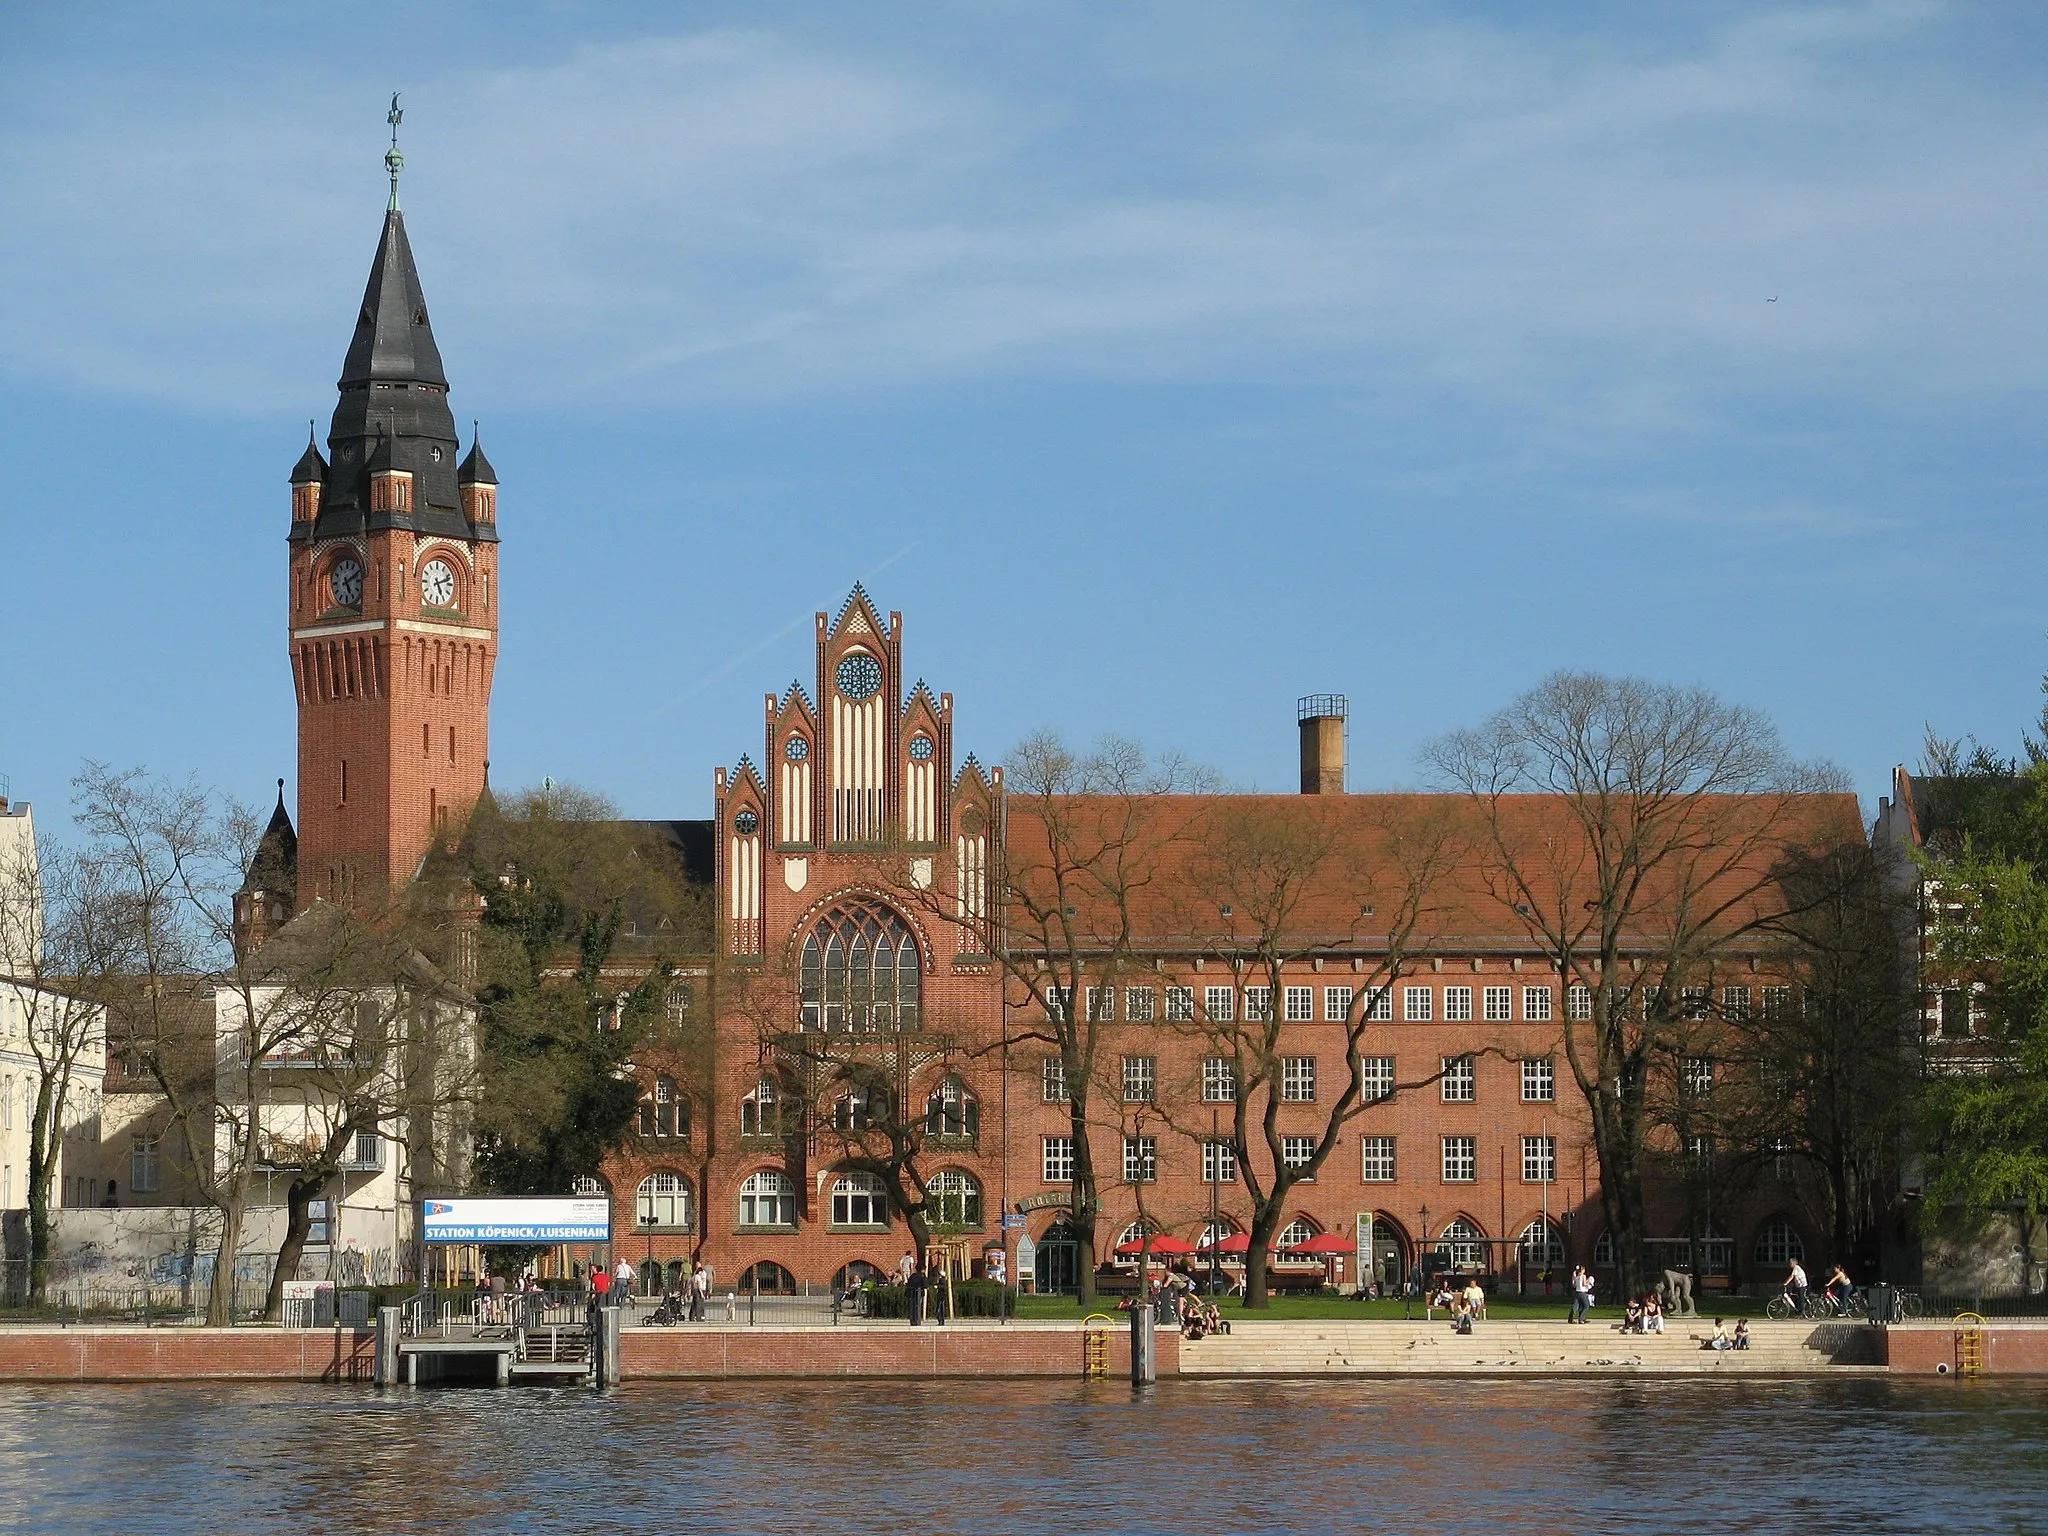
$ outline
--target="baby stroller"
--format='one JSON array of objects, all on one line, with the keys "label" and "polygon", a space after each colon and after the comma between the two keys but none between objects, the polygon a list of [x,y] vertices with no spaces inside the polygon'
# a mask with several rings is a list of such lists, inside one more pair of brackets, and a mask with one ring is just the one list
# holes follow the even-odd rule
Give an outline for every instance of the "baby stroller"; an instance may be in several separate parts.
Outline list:
[{"label": "baby stroller", "polygon": [[671,1326],[684,1321],[688,1313],[688,1297],[683,1293],[675,1291],[665,1291],[658,1306],[648,1319],[649,1325]]}]

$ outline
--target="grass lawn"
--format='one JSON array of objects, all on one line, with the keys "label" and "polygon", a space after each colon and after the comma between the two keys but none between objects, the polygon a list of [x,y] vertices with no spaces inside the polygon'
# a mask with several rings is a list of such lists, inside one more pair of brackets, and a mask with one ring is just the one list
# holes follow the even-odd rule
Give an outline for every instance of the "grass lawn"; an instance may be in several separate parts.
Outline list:
[{"label": "grass lawn", "polygon": [[[1237,1297],[1220,1298],[1220,1309],[1225,1316],[1274,1321],[1301,1320],[1400,1321],[1404,1315],[1402,1301],[1355,1302],[1336,1296],[1275,1296],[1265,1309],[1247,1309]],[[1529,1321],[1564,1321],[1568,1311],[1567,1299],[1561,1297],[1495,1298],[1489,1303],[1488,1316],[1496,1320]],[[1018,1317],[1027,1319],[1074,1320],[1084,1315],[1072,1297],[1026,1295],[1018,1298]],[[1716,1295],[1699,1303],[1704,1316],[1759,1316],[1762,1299]],[[1592,1314],[1595,1322],[1612,1323],[1621,1316],[1618,1308],[1601,1306]],[[1116,1298],[1103,1298],[1091,1309],[1115,1316]],[[1425,1314],[1418,1300],[1408,1315],[1419,1322]]]}]

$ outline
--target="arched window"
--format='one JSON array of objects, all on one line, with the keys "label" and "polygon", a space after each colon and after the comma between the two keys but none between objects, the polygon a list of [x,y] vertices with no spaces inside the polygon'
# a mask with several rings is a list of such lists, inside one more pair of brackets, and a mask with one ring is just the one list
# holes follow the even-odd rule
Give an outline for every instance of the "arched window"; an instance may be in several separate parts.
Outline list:
[{"label": "arched window", "polygon": [[1148,1232],[1156,1236],[1160,1230],[1157,1224],[1149,1221],[1141,1220],[1132,1223],[1123,1229],[1112,1246],[1113,1250],[1129,1244],[1139,1243]]},{"label": "arched window", "polygon": [[1307,1242],[1318,1234],[1320,1229],[1308,1217],[1297,1217],[1282,1231],[1276,1241],[1276,1246],[1284,1252]]},{"label": "arched window", "polygon": [[639,1183],[636,1200],[637,1220],[642,1227],[682,1230],[693,1230],[691,1187],[687,1179],[673,1172],[664,1170],[651,1174]]},{"label": "arched window", "polygon": [[859,1133],[890,1120],[892,1096],[886,1087],[871,1081],[859,1081],[848,1084],[834,1103],[834,1127],[842,1133]]},{"label": "arched window", "polygon": [[651,1138],[687,1140],[690,1132],[688,1102],[683,1099],[674,1078],[659,1076],[651,1090],[641,1098],[638,1108],[638,1129],[641,1136]]},{"label": "arched window", "polygon": [[947,1076],[927,1099],[926,1132],[928,1137],[971,1141],[979,1137],[979,1111],[978,1102],[958,1077]]},{"label": "arched window", "polygon": [[777,1262],[763,1260],[756,1263],[742,1273],[739,1283],[740,1293],[755,1292],[762,1294],[795,1295],[797,1287],[792,1273]]},{"label": "arched window", "polygon": [[837,1226],[881,1227],[887,1224],[889,1217],[889,1200],[882,1180],[873,1174],[864,1172],[848,1172],[838,1177],[831,1189],[831,1222]]},{"label": "arched window", "polygon": [[1757,1263],[1761,1266],[1787,1266],[1795,1260],[1803,1262],[1805,1255],[1803,1241],[1795,1228],[1784,1218],[1778,1217],[1765,1224],[1758,1234],[1755,1251]]},{"label": "arched window", "polygon": [[1448,1256],[1453,1267],[1460,1270],[1475,1270],[1484,1267],[1484,1236],[1474,1223],[1462,1216],[1448,1223],[1437,1237],[1436,1252]]},{"label": "arched window", "polygon": [[1236,1223],[1225,1217],[1218,1223],[1205,1225],[1197,1247],[1206,1250],[1219,1242],[1236,1234],[1238,1230]]},{"label": "arched window", "polygon": [[1612,1268],[1614,1264],[1613,1243],[1611,1233],[1603,1230],[1596,1240],[1594,1248],[1594,1264],[1596,1268]]},{"label": "arched window", "polygon": [[847,1291],[872,1283],[877,1286],[890,1284],[888,1277],[876,1265],[864,1260],[852,1260],[835,1272],[832,1278],[832,1284],[835,1291]]},{"label": "arched window", "polygon": [[589,1175],[578,1175],[573,1178],[571,1184],[571,1194],[581,1197],[607,1197],[611,1191],[602,1179]]},{"label": "arched window", "polygon": [[917,947],[905,923],[893,911],[875,904],[863,903],[828,913],[806,938],[801,953],[800,988],[800,1027],[835,1032],[913,1031],[918,1029],[921,976]]},{"label": "arched window", "polygon": [[1565,1262],[1566,1252],[1562,1238],[1553,1224],[1543,1217],[1528,1226],[1521,1235],[1520,1244],[1522,1263],[1525,1270],[1533,1272],[1562,1268]]},{"label": "arched window", "polygon": [[761,1078],[754,1091],[742,1100],[740,1126],[741,1136],[778,1137],[783,1134],[782,1099],[776,1082],[770,1078]]},{"label": "arched window", "polygon": [[944,1170],[932,1176],[927,1185],[927,1202],[928,1214],[933,1224],[950,1228],[975,1230],[983,1226],[981,1185],[970,1175],[961,1170]]},{"label": "arched window", "polygon": [[774,1226],[793,1227],[796,1223],[796,1185],[783,1173],[776,1170],[763,1170],[752,1175],[741,1184],[739,1203],[739,1224],[744,1227]]}]

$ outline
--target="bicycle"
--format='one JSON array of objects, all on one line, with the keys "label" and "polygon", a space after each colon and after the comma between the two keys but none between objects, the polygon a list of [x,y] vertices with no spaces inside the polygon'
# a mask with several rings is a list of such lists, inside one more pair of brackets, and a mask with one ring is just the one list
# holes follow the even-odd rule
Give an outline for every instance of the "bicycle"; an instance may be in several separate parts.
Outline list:
[{"label": "bicycle", "polygon": [[1810,1290],[1805,1297],[1803,1307],[1795,1302],[1788,1292],[1781,1292],[1770,1299],[1765,1308],[1766,1317],[1777,1322],[1801,1317],[1811,1320],[1824,1320],[1835,1315],[1822,1295]]}]

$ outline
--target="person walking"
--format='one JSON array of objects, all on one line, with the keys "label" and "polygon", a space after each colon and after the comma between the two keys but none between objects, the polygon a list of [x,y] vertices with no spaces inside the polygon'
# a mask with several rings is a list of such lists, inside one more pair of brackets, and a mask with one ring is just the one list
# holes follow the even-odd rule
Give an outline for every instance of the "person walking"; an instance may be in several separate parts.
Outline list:
[{"label": "person walking", "polygon": [[924,1271],[914,1266],[905,1283],[907,1316],[909,1327],[921,1327],[928,1279]]},{"label": "person walking", "polygon": [[692,1292],[690,1306],[690,1321],[704,1321],[711,1287],[712,1275],[712,1266],[699,1262],[691,1275]]},{"label": "person walking", "polygon": [[1587,1323],[1594,1304],[1594,1286],[1592,1274],[1582,1265],[1575,1265],[1571,1277],[1572,1299],[1568,1321],[1572,1323]]},{"label": "person walking", "polygon": [[630,1307],[633,1300],[633,1284],[636,1278],[636,1270],[625,1257],[621,1257],[617,1264],[613,1273],[613,1291],[619,1303]]}]

